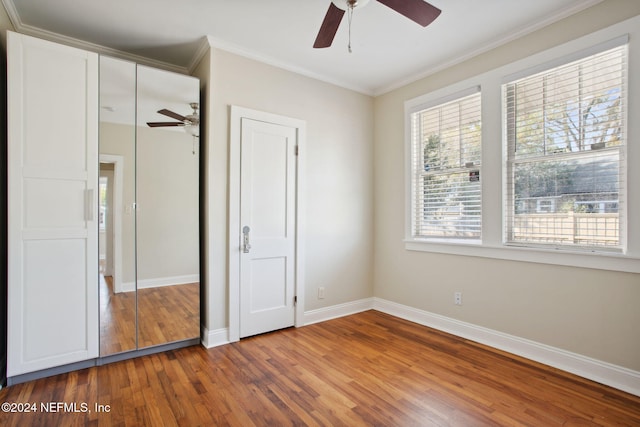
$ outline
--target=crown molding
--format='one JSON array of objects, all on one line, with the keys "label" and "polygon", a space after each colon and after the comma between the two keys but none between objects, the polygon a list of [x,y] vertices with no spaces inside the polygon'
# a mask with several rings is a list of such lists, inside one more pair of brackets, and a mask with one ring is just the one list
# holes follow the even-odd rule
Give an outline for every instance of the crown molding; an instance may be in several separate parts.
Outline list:
[{"label": "crown molding", "polygon": [[191,71],[189,67],[181,66],[153,59],[82,40],[53,32],[29,25],[22,22],[15,6],[13,0],[1,0],[4,6],[8,16],[16,32],[50,41],[85,50],[130,61],[149,66],[183,74],[187,74]]},{"label": "crown molding", "polygon": [[554,23],[601,3],[604,0],[585,0],[577,4],[567,7],[552,15],[533,24],[501,37],[499,37],[477,49],[445,62],[416,74],[414,74],[403,79],[399,79],[385,86],[380,87],[375,90],[373,96],[379,96],[417,81],[461,63],[468,60],[532,33]]},{"label": "crown molding", "polygon": [[210,49],[211,47],[208,38],[205,36],[200,39],[197,48],[187,68],[190,74],[192,74]]},{"label": "crown molding", "polygon": [[299,67],[283,61],[278,60],[270,56],[260,54],[220,39],[210,36],[206,36],[210,48],[221,50],[259,62],[304,76],[340,87],[369,96],[373,96],[373,91],[369,88],[346,83],[314,72],[305,68]]},{"label": "crown molding", "polygon": [[498,38],[480,48],[415,74],[401,78],[382,86],[375,88],[370,88],[346,83],[282,61],[246,49],[211,36],[202,37],[195,53],[187,66],[181,66],[114,49],[45,30],[22,23],[13,0],[1,0],[15,31],[56,42],[154,67],[185,74],[192,74],[196,68],[209,50],[213,48],[222,50],[298,74],[370,96],[379,96],[427,77],[487,52],[591,7],[602,2],[604,0],[586,0],[565,8],[557,13],[533,24]]}]

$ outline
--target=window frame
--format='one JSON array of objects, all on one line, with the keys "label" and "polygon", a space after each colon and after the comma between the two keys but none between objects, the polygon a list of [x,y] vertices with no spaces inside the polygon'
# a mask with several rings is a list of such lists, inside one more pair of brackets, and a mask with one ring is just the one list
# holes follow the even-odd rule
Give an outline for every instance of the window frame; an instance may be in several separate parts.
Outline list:
[{"label": "window frame", "polygon": [[[410,213],[411,217],[409,227],[409,235],[413,236],[416,223],[415,214],[418,208],[414,204],[418,188],[416,173],[414,169],[416,162],[420,162],[414,158],[412,115],[431,109],[441,107],[451,103],[457,102],[474,95],[478,95],[481,103],[482,97],[480,85],[471,87],[451,94],[443,98],[431,100],[425,103],[412,106],[407,112],[410,129],[410,133],[411,169],[411,188]],[[482,227],[480,227],[479,237],[475,238],[434,236],[430,237],[424,236],[416,236],[415,238],[430,241],[457,242],[465,242],[471,244],[477,244],[481,243],[482,237]],[[446,175],[459,174],[465,172],[478,171],[480,178],[482,175],[482,153],[480,153],[480,162],[470,167],[460,166],[453,168],[448,172],[443,172],[442,175]],[[482,199],[482,187],[480,187],[480,202]],[[480,213],[480,219],[482,219],[482,210]],[[480,146],[482,146],[482,139],[480,139]],[[482,183],[482,177],[479,182]]]},{"label": "window frame", "polygon": [[[509,246],[536,247],[549,249],[583,251],[598,253],[615,252],[624,254],[626,247],[625,233],[627,217],[626,204],[621,205],[618,213],[619,223],[618,233],[619,239],[617,245],[554,243],[542,243],[534,239],[519,240],[510,235],[514,232],[512,221],[515,221],[517,213],[515,208],[516,196],[514,191],[516,169],[518,165],[551,163],[561,161],[582,161],[617,153],[620,174],[618,178],[621,185],[619,197],[625,200],[627,195],[626,176],[626,149],[628,137],[627,131],[628,55],[628,37],[621,37],[575,53],[570,60],[560,64],[553,63],[540,71],[544,64],[529,75],[518,75],[515,79],[510,77],[503,78],[502,91],[503,95],[502,106],[503,112],[502,117],[504,130],[503,135],[505,173],[504,196],[505,205],[503,214],[504,222],[503,243]],[[622,144],[596,150],[581,150],[569,153],[555,154],[541,153],[524,155],[523,157],[516,156],[514,144],[512,114],[507,100],[514,84],[519,85],[524,79],[541,78],[545,83],[548,75],[555,75],[558,71],[563,74],[565,65],[580,63],[580,70],[584,65],[584,61],[615,49],[620,50],[625,60],[621,76],[621,88],[625,91],[621,95],[621,127]],[[536,213],[551,212],[539,209],[542,201],[538,199]],[[546,102],[541,105],[542,111],[546,116],[546,108],[550,106]],[[576,81],[576,85],[581,85],[582,81]],[[554,234],[560,241],[562,236]],[[522,105],[518,104],[511,107],[517,108]],[[541,90],[545,90],[544,85]]]},{"label": "window frame", "polygon": [[[406,250],[527,262],[627,272],[640,273],[640,192],[632,183],[640,182],[640,168],[631,168],[627,165],[640,164],[640,124],[628,119],[640,115],[640,44],[634,43],[634,39],[640,39],[640,17],[635,17],[598,31],[438,89],[404,102],[405,160],[405,217],[404,246]],[[627,125],[626,169],[627,197],[626,209],[627,227],[622,238],[626,238],[626,249],[621,252],[605,252],[567,248],[563,249],[514,246],[505,244],[505,215],[506,151],[502,85],[509,81],[562,65],[621,44],[628,44],[626,121]],[[424,239],[412,237],[411,198],[412,179],[411,166],[411,131],[410,114],[419,106],[452,97],[469,88],[481,87],[482,157],[482,242],[456,241],[448,239]]]}]

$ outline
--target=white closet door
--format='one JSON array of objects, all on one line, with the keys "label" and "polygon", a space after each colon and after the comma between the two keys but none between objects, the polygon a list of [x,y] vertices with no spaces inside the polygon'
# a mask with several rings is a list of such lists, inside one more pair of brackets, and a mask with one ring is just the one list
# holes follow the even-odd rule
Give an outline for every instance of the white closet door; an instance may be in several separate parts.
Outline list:
[{"label": "white closet door", "polygon": [[8,33],[8,168],[9,180],[8,281],[8,377],[98,357],[98,293],[97,200],[98,160],[97,153],[98,131],[98,58],[96,54],[14,33]]}]

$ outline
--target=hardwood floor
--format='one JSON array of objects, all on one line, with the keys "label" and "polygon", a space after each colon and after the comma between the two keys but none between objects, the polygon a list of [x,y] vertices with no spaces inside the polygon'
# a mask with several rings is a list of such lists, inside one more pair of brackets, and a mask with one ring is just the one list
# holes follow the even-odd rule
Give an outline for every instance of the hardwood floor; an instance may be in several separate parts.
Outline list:
[{"label": "hardwood floor", "polygon": [[[374,311],[358,314],[300,328],[293,328],[245,339],[240,342],[207,350],[197,346],[120,362],[13,386],[0,391],[0,402],[37,403],[39,412],[18,414],[0,413],[0,426],[102,425],[265,426],[308,425],[341,426],[547,426],[570,425],[599,426],[640,426],[640,398],[521,358]],[[40,402],[85,403],[92,413],[41,413]],[[109,406],[109,412],[96,412],[95,404]]]},{"label": "hardwood floor", "polygon": [[139,348],[193,338],[200,336],[200,283],[195,283],[184,284],[144,289],[138,289],[138,344]]}]

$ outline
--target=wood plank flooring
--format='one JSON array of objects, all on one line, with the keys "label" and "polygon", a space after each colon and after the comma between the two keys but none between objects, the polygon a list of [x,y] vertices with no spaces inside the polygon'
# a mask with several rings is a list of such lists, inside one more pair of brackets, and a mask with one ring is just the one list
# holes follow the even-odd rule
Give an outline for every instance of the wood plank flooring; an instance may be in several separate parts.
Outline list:
[{"label": "wood plank flooring", "polygon": [[[149,426],[286,426],[290,425],[351,426],[640,426],[640,398],[530,361],[375,311],[362,313],[300,328],[293,328],[258,336],[208,350],[198,346],[176,350],[16,385],[0,391],[0,402],[36,403],[55,402],[86,404],[91,413],[0,413],[0,426],[82,426],[86,425]],[[108,412],[96,412],[95,404],[110,408]]]},{"label": "wood plank flooring", "polygon": [[138,316],[138,347],[143,348],[149,346],[200,337],[200,283],[191,283],[153,288],[139,289],[137,298]]}]

